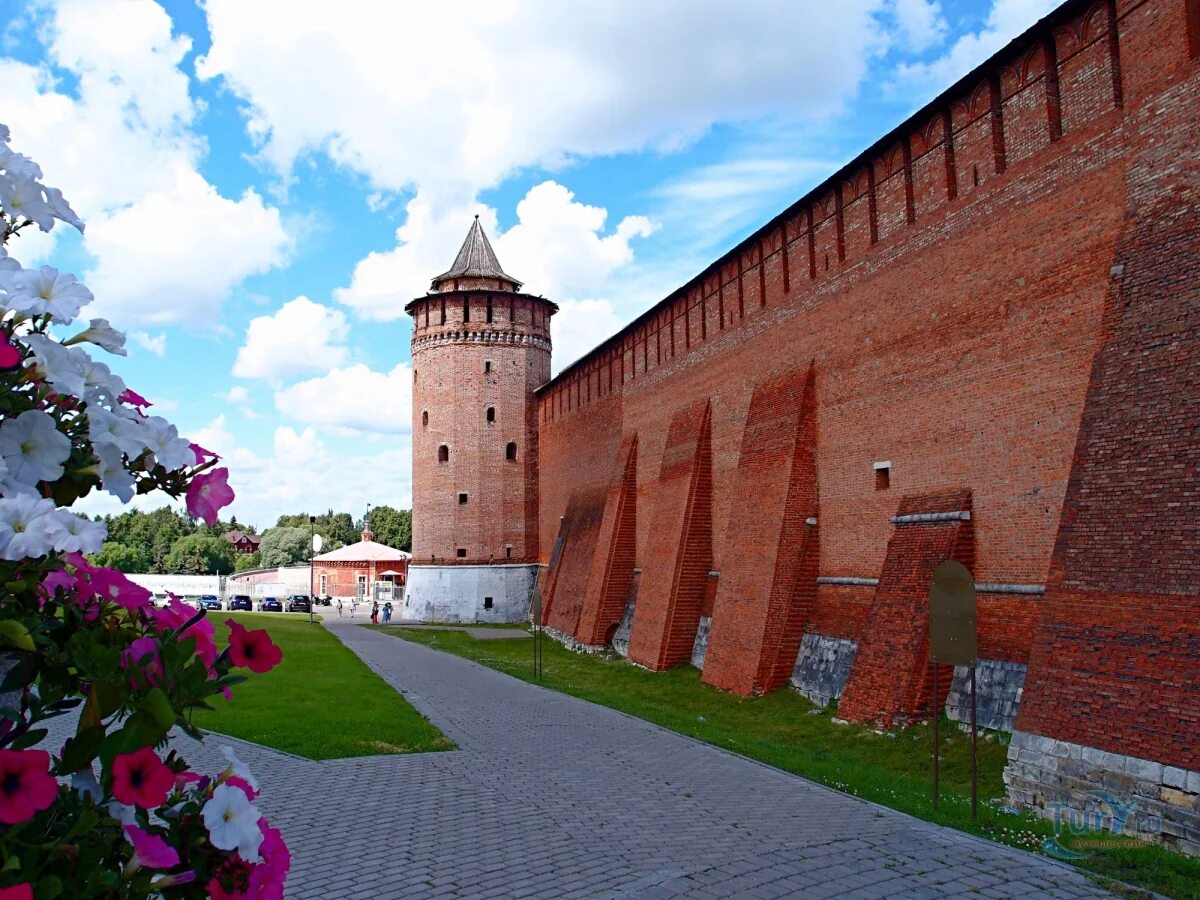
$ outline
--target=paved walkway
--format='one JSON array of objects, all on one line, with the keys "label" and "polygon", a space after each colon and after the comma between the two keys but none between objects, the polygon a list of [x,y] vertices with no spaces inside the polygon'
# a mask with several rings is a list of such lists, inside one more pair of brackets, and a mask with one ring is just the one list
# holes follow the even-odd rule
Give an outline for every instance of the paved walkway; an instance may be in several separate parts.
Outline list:
[{"label": "paved walkway", "polygon": [[521,682],[477,664],[347,622],[325,619],[331,630],[460,746],[459,751],[314,763],[214,734],[199,747],[184,739],[187,758],[203,771],[223,768],[219,746],[231,743],[262,782],[261,806],[291,846],[293,862],[287,897],[323,900],[447,896],[492,897],[929,897],[945,895],[1091,897],[1106,895],[1074,869],[898,814],[705,745],[611,710]]},{"label": "paved walkway", "polygon": [[523,628],[513,627],[474,627],[467,625],[451,625],[415,622],[397,622],[384,623],[386,627],[397,628],[462,631],[480,640],[488,640],[522,638],[531,638],[532,634]]}]

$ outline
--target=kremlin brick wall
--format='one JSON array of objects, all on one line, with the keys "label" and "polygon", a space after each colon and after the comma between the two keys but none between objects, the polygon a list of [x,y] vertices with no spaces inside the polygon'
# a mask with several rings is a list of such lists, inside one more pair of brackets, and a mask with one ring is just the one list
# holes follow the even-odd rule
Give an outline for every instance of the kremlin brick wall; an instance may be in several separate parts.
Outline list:
[{"label": "kremlin brick wall", "polygon": [[[704,679],[718,687],[752,695],[784,684],[805,633],[858,644],[843,700],[846,717],[887,724],[928,712],[931,682],[925,668],[928,573],[951,555],[969,566],[979,587],[980,657],[1030,667],[1016,728],[1200,771],[1200,525],[1200,169],[1196,146],[1200,113],[1200,5],[1192,0],[1071,0],[690,281],[539,390],[537,411],[537,553],[552,565],[544,583],[545,622],[585,644],[603,644],[626,610],[622,592],[636,584],[630,659],[653,669],[686,662],[701,616],[712,616]],[[431,445],[413,441],[418,460]]]}]

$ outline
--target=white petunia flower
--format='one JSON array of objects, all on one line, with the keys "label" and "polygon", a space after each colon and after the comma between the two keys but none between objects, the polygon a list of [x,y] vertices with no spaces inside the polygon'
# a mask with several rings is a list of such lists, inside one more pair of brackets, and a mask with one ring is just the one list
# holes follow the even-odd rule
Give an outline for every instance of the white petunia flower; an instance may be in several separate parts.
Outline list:
[{"label": "white petunia flower", "polygon": [[45,334],[30,334],[20,338],[29,346],[33,353],[32,359],[26,361],[26,366],[35,365],[40,370],[45,381],[55,388],[57,392],[82,398],[85,390],[84,374],[81,365],[81,360],[85,355],[68,348]]},{"label": "white petunia flower", "polygon": [[95,444],[94,450],[99,461],[99,476],[104,489],[125,503],[130,503],[135,493],[136,480],[125,467],[120,449],[113,444]]},{"label": "white petunia flower", "polygon": [[0,142],[7,143],[10,141],[11,137],[10,129],[7,125],[0,123]]},{"label": "white petunia flower", "polygon": [[55,420],[45,412],[38,410],[28,410],[0,425],[0,454],[8,468],[7,480],[11,484],[32,486],[43,480],[54,481],[63,474],[63,462],[70,456],[71,444],[69,438],[55,427]]},{"label": "white petunia flower", "polygon": [[43,232],[49,232],[53,227],[54,219],[44,197],[42,188],[33,178],[23,177],[15,174],[0,174],[0,205],[10,216],[27,218],[35,222]]},{"label": "white petunia flower", "polygon": [[123,825],[137,825],[136,807],[120,803],[119,801],[114,800],[109,802],[107,808],[111,817],[119,822]]},{"label": "white petunia flower", "polygon": [[13,561],[44,556],[52,549],[47,527],[48,518],[55,510],[53,501],[33,495],[20,495],[0,499],[0,559]]},{"label": "white petunia flower", "polygon": [[101,318],[90,320],[89,326],[86,330],[64,342],[68,346],[84,342],[89,342],[116,355],[127,356],[125,348],[126,335],[112,327],[108,320]]},{"label": "white petunia flower", "polygon": [[98,451],[101,445],[112,445],[120,453],[126,454],[132,459],[137,458],[146,448],[143,433],[137,422],[109,411],[100,406],[89,406],[88,413],[89,436]]},{"label": "white petunia flower", "polygon": [[12,286],[9,291],[9,304],[11,308],[35,316],[49,313],[55,322],[65,324],[71,322],[83,307],[93,300],[93,294],[71,274],[61,273],[51,266],[42,266],[35,270],[25,269],[11,277]]},{"label": "white petunia flower", "polygon": [[0,303],[7,307],[7,299],[3,296],[8,293],[14,277],[16,274],[22,271],[22,267],[16,259],[4,255],[0,260]]},{"label": "white petunia flower", "polygon": [[7,147],[0,146],[0,169],[7,173],[11,178],[35,181],[43,177],[42,171],[39,165],[29,157],[14,151]]},{"label": "white petunia flower", "polygon": [[188,440],[180,437],[176,427],[160,416],[151,416],[141,420],[142,433],[145,440],[145,445],[152,453],[159,464],[170,471],[192,466],[195,462],[195,455]]},{"label": "white petunia flower", "polygon": [[225,745],[220,748],[223,755],[229,763],[229,768],[232,774],[244,780],[254,791],[258,791],[259,785],[256,779],[251,772],[250,768],[238,758],[232,747]]},{"label": "white petunia flower", "polygon": [[65,553],[79,552],[87,554],[99,552],[104,542],[107,531],[106,526],[101,522],[94,522],[86,518],[75,514],[64,508],[60,508],[48,517],[46,527],[49,538],[55,550]]},{"label": "white petunia flower", "polygon": [[258,825],[261,814],[250,802],[244,792],[237,788],[222,784],[215,788],[212,798],[202,808],[202,818],[213,846],[222,850],[236,850],[245,862],[258,863],[261,859],[259,851],[264,836]]},{"label": "white petunia flower", "polygon": [[71,787],[82,796],[91,798],[94,804],[98,804],[103,800],[104,792],[91,766],[81,769],[72,774],[70,781]]},{"label": "white petunia flower", "polygon": [[85,229],[85,225],[64,198],[60,189],[51,187],[44,187],[48,207],[52,216],[73,226],[82,233]]},{"label": "white petunia flower", "polygon": [[113,373],[107,365],[92,359],[86,352],[79,348],[72,348],[72,354],[77,355],[84,384],[84,397],[90,403],[94,403],[99,397],[115,404],[117,398],[125,391],[125,384],[123,379]]}]

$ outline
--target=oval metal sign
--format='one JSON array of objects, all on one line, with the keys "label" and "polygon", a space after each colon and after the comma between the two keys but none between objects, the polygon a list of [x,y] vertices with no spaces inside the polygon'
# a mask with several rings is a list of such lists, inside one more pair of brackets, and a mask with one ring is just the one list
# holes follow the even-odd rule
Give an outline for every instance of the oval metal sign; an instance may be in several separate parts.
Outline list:
[{"label": "oval metal sign", "polygon": [[977,662],[977,621],[976,594],[973,577],[965,566],[954,560],[946,560],[938,566],[934,573],[930,589],[929,604],[930,621],[929,632],[930,659],[936,663],[974,667]]}]

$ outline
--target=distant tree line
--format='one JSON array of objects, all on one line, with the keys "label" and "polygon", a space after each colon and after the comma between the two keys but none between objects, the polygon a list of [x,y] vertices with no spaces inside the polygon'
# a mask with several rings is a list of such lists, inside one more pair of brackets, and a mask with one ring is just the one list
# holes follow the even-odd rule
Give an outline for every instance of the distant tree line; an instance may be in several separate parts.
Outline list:
[{"label": "distant tree line", "polygon": [[[309,513],[300,513],[280,516],[275,526],[264,530],[258,552],[240,555],[224,535],[233,529],[256,535],[255,526],[239,523],[236,517],[208,526],[166,506],[151,512],[133,510],[102,518],[108,529],[108,540],[91,561],[127,572],[166,574],[228,574],[254,568],[300,564],[308,561],[310,541]],[[370,526],[376,541],[407,551],[411,550],[411,511],[381,505],[371,509]],[[316,516],[315,530],[323,539],[323,552],[360,541],[365,522],[347,513],[330,511]]]}]

